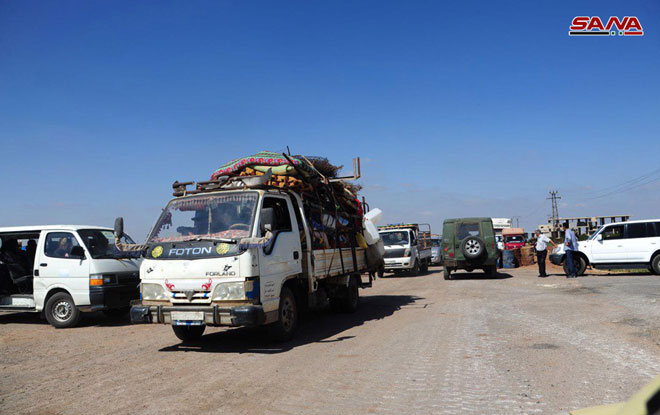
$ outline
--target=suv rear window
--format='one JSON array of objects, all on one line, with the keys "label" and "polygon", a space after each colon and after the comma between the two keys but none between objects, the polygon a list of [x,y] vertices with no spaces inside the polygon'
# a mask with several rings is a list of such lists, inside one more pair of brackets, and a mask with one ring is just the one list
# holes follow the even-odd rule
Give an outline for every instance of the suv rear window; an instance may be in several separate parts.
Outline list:
[{"label": "suv rear window", "polygon": [[475,236],[480,237],[481,233],[479,223],[459,223],[457,230],[457,239],[462,240],[470,236]]}]

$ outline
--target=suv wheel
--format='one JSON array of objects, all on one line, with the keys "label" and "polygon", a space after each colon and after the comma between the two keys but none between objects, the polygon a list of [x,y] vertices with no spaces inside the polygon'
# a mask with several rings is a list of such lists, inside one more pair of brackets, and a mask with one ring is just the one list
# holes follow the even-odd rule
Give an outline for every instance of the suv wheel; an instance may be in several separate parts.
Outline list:
[{"label": "suv wheel", "polygon": [[655,274],[660,275],[660,254],[658,254],[652,259],[651,263],[651,267]]},{"label": "suv wheel", "polygon": [[[573,260],[576,271],[576,275],[579,276],[583,276],[585,273],[587,265],[585,260],[581,257],[577,257]],[[568,274],[568,268],[566,260],[564,260],[563,266],[564,272],[567,276]]]},{"label": "suv wheel", "polygon": [[481,256],[485,251],[485,242],[481,238],[474,236],[464,239],[461,245],[461,249],[466,259],[475,259]]}]

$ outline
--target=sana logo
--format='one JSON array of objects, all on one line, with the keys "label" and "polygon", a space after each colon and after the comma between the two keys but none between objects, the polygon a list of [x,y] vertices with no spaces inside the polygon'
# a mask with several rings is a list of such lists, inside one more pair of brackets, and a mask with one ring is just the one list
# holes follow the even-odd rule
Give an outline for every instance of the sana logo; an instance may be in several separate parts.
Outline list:
[{"label": "sana logo", "polygon": [[643,36],[644,32],[641,24],[639,20],[636,16],[625,16],[622,18],[615,16],[611,16],[606,20],[606,24],[599,16],[577,16],[572,19],[569,34],[569,36],[617,36]]}]

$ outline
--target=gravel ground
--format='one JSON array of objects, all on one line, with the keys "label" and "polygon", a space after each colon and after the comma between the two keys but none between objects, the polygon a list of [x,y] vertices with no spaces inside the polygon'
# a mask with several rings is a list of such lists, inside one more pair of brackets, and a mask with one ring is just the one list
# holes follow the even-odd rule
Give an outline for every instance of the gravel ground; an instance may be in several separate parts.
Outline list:
[{"label": "gravel ground", "polygon": [[200,344],[182,345],[167,326],[155,325],[134,326],[96,314],[87,315],[78,329],[55,330],[34,314],[0,314],[0,413],[68,414],[72,413],[129,414],[221,413],[226,414],[485,414],[555,414],[564,410],[623,400],[660,372],[660,277],[648,275],[594,275],[572,280],[556,274],[541,280],[533,268],[502,271],[497,279],[485,279],[482,274],[457,274],[458,280],[444,281],[438,268],[420,277],[391,277],[376,281],[373,288],[362,291],[361,309],[353,315],[334,315],[329,312],[315,312],[305,319],[295,341],[278,345],[265,342],[263,330],[209,328]]}]

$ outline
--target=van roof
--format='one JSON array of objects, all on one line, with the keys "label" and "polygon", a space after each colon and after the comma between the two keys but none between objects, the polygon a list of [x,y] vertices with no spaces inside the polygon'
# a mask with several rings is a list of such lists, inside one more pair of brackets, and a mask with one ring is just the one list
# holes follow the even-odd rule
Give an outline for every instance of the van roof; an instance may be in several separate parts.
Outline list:
[{"label": "van roof", "polygon": [[114,229],[107,227],[88,225],[35,225],[33,226],[27,226],[5,227],[0,227],[0,233],[17,232],[25,232],[47,230],[65,230],[76,231],[82,229],[91,229],[108,230],[112,231]]}]

